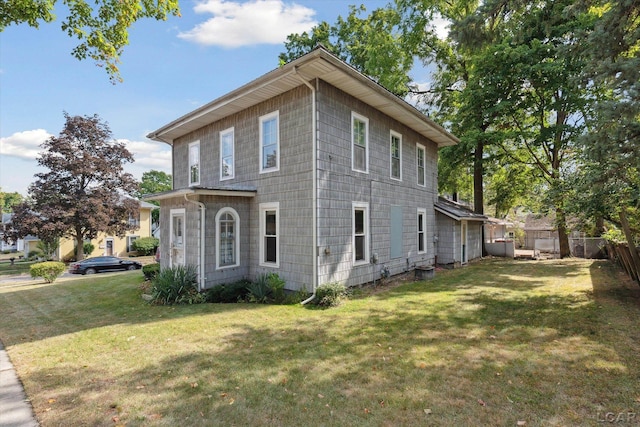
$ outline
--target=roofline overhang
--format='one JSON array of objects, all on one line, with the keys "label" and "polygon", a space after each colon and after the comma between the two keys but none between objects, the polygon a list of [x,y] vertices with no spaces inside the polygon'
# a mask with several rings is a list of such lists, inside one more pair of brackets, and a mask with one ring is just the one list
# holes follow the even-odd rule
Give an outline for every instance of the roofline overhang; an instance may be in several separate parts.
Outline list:
[{"label": "roofline overhang", "polygon": [[453,214],[445,209],[442,208],[436,205],[434,205],[434,209],[439,212],[457,221],[465,220],[468,221],[474,221],[485,222],[487,221],[487,217],[470,216],[460,216]]},{"label": "roofline overhang", "polygon": [[[147,135],[150,139],[172,145],[175,140],[211,123],[293,89],[303,84],[298,77],[288,80],[302,68],[305,78],[312,80],[318,78],[363,101],[409,127],[437,144],[439,148],[459,144],[459,139],[431,119],[408,102],[389,91],[368,77],[335,56],[322,47],[318,47],[309,53],[298,58],[205,105],[190,112]],[[367,94],[366,101],[357,95],[365,90]],[[267,87],[271,90],[259,91]]]},{"label": "roofline overhang", "polygon": [[223,189],[188,188],[181,189],[147,195],[142,198],[146,201],[152,200],[156,201],[193,195],[198,196],[215,196],[220,197],[224,196],[231,197],[255,197],[257,190],[245,190]]}]

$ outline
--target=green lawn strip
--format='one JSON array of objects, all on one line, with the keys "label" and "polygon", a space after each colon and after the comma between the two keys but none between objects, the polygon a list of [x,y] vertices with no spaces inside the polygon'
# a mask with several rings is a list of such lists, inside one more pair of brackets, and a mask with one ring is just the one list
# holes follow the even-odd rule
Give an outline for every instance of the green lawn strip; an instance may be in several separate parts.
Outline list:
[{"label": "green lawn strip", "polygon": [[607,412],[640,411],[637,354],[640,346],[634,320],[639,315],[638,291],[607,261],[576,261],[514,262],[490,260],[452,271],[439,271],[433,281],[408,284],[371,295],[362,295],[334,309],[318,310],[298,306],[273,306],[250,304],[211,304],[171,307],[150,306],[140,299],[141,272],[96,275],[90,278],[62,279],[54,284],[0,288],[1,337],[43,425],[209,425],[213,422],[226,425],[511,425],[524,420],[528,425],[581,425],[594,423]]},{"label": "green lawn strip", "polygon": [[30,270],[30,266],[36,262],[28,261],[18,261],[16,260],[12,266],[9,261],[0,262],[0,277],[5,276],[13,276],[22,274],[26,273],[28,274]]}]

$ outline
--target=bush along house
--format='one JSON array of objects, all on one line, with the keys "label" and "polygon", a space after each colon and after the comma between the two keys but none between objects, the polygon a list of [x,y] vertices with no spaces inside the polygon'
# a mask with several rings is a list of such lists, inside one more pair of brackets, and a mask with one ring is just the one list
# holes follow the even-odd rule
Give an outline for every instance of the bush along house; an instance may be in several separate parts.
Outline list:
[{"label": "bush along house", "polygon": [[253,280],[263,273],[276,273],[286,281],[286,289],[314,292],[319,285],[338,281],[350,287],[380,279],[381,273],[395,275],[420,266],[434,265],[435,207],[437,200],[437,154],[440,147],[456,144],[459,140],[418,110],[319,46],[309,53],[177,119],[148,135],[151,139],[171,144],[173,157],[173,190],[145,197],[160,202],[161,268],[188,264],[198,266],[200,290],[242,279]]}]

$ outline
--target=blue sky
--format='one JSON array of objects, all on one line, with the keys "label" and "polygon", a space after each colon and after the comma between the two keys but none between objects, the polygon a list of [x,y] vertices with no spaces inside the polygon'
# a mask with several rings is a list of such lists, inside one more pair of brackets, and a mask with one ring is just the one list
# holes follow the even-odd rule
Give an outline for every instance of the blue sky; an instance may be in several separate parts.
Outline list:
[{"label": "blue sky", "polygon": [[[0,186],[4,192],[17,191],[25,196],[38,168],[36,160],[40,144],[51,136],[59,134],[64,124],[63,111],[73,115],[97,115],[108,123],[115,139],[124,141],[136,159],[135,163],[125,166],[138,180],[144,171],[155,169],[171,173],[170,146],[146,139],[148,133],[194,109],[278,67],[278,54],[283,51],[287,34],[304,32],[320,21],[334,22],[339,15],[347,16],[349,4],[366,4],[368,11],[386,5],[389,0],[362,0],[358,2],[343,0],[204,0],[180,2],[181,17],[173,17],[166,21],[144,20],[136,23],[130,31],[129,43],[121,58],[120,71],[124,82],[113,85],[104,70],[98,67],[90,60],[78,61],[69,54],[77,42],[60,29],[60,20],[34,28],[23,25],[9,27],[0,33]],[[61,17],[67,10],[60,10]]]}]

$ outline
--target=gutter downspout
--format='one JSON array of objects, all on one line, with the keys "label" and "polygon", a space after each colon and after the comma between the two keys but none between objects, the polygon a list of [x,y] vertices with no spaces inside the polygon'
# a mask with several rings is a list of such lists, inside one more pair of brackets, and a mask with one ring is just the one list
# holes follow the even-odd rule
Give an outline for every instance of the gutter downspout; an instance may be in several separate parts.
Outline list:
[{"label": "gutter downspout", "polygon": [[184,199],[188,202],[194,204],[198,206],[200,211],[200,230],[199,261],[199,274],[198,291],[200,292],[204,289],[205,281],[205,213],[206,209],[205,205],[201,202],[188,199],[187,194],[184,194]]},{"label": "gutter downspout", "polygon": [[312,197],[312,220],[313,228],[312,232],[313,246],[313,270],[312,295],[307,299],[301,302],[303,306],[314,300],[316,296],[316,291],[318,283],[318,252],[317,229],[317,208],[318,204],[317,199],[317,123],[316,88],[303,77],[299,72],[296,66],[293,73],[312,91],[312,180],[313,184]]}]

